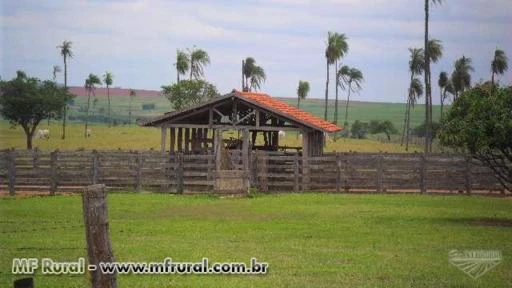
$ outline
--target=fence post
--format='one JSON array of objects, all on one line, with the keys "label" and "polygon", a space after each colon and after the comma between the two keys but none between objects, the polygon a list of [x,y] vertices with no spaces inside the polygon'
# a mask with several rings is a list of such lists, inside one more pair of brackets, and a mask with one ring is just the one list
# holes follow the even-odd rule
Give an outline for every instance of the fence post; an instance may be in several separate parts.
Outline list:
[{"label": "fence post", "polygon": [[33,151],[32,149],[33,163],[33,169],[37,171],[36,169],[39,168],[40,160],[40,152],[38,148],[36,147]]},{"label": "fence post", "polygon": [[251,166],[252,182],[253,180],[252,185],[254,187],[259,187],[258,172],[258,155],[257,151],[252,151],[251,153],[252,157],[251,162]]},{"label": "fence post", "polygon": [[96,150],[93,150],[92,155],[92,184],[98,184],[99,162],[99,159],[98,154]]},{"label": "fence post", "polygon": [[184,185],[183,172],[183,152],[180,151],[180,152],[176,154],[175,158],[176,164],[176,175],[177,189],[177,193],[182,194],[183,194]]},{"label": "fence post", "polygon": [[137,192],[140,192],[141,191],[142,183],[141,175],[142,177],[142,170],[143,160],[142,155],[138,150],[136,153],[136,178],[135,188]]},{"label": "fence post", "polygon": [[299,157],[298,152],[295,152],[294,157],[294,192],[299,192]]},{"label": "fence post", "polygon": [[16,162],[15,164],[16,156],[16,151],[13,149],[7,151],[7,165],[8,181],[9,193],[10,197],[15,195],[16,175]]},{"label": "fence post", "polygon": [[471,168],[471,162],[472,158],[469,154],[468,156],[467,154],[465,164],[466,164],[465,175],[465,185],[466,190],[469,195],[472,193],[472,188],[471,173],[472,175]]},{"label": "fence post", "polygon": [[[100,262],[114,262],[114,258],[109,233],[108,208],[107,204],[105,187],[104,183],[85,187],[82,197],[83,203],[83,209],[88,258],[88,263],[94,265],[98,266]],[[103,274],[100,269],[91,272],[91,286],[96,288],[117,287],[116,274]]]},{"label": "fence post", "polygon": [[380,151],[377,159],[376,182],[376,189],[378,193],[382,192],[382,183],[383,169],[382,165],[383,159],[382,151],[381,153]]},{"label": "fence post", "polygon": [[341,190],[341,167],[342,163],[341,162],[341,158],[339,153],[336,153],[336,192],[340,192]]},{"label": "fence post", "polygon": [[57,176],[58,178],[57,170],[58,150],[56,150],[50,153],[50,195],[54,196],[57,190],[58,182]]},{"label": "fence post", "polygon": [[427,193],[426,192],[426,163],[425,154],[423,153],[421,154],[420,155],[420,167],[419,171],[420,189],[421,194]]},{"label": "fence post", "polygon": [[259,154],[257,158],[259,162],[258,163],[259,177],[258,181],[260,189],[261,190],[265,192],[268,192],[268,174],[267,159],[268,159],[264,152],[260,151],[257,151]]}]

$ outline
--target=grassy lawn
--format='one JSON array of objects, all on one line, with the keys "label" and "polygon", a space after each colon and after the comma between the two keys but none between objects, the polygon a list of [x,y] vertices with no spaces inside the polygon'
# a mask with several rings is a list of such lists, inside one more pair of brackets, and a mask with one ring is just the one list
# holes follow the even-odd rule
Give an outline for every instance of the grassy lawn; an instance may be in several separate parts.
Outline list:
[{"label": "grassy lawn", "polygon": [[[76,149],[83,148],[88,149],[111,150],[117,149],[132,150],[137,150],[160,149],[160,130],[155,128],[141,127],[134,125],[119,126],[110,128],[103,124],[92,123],[90,126],[93,135],[89,138],[84,138],[84,124],[75,122],[69,125],[67,129],[66,140],[60,139],[62,128],[61,123],[57,121],[51,121],[50,126],[45,122],[40,124],[39,128],[44,129],[49,129],[51,134],[50,139],[38,139],[34,138],[33,146],[43,150],[64,149]],[[323,151],[330,152],[336,151],[341,152],[355,151],[360,152],[376,152],[380,151],[391,152],[406,152],[405,147],[395,143],[383,143],[376,140],[366,139],[362,140],[346,138],[335,140],[329,139],[326,147]],[[10,125],[5,121],[0,121],[0,149],[10,148],[12,147],[26,149],[26,141],[25,134],[20,126],[10,130]],[[295,146],[302,146],[302,142],[298,141],[294,133],[289,132],[284,139],[280,139],[280,145]],[[237,137],[236,132],[226,132],[223,138]],[[422,147],[412,145],[409,152],[422,151]],[[257,141],[263,141],[261,134]]]},{"label": "grassy lawn", "polygon": [[[285,194],[260,196],[253,198],[219,198],[204,196],[177,196],[161,194],[109,194],[110,231],[116,261],[161,261],[167,256],[176,261],[198,261],[203,257],[222,262],[239,261],[248,263],[252,256],[269,263],[269,274],[260,276],[231,275],[227,276],[199,275],[190,276],[166,275],[124,275],[118,277],[119,287],[512,287],[512,199],[452,196],[390,195]],[[0,198],[0,287],[10,287],[15,277],[10,274],[12,257],[48,257],[60,261],[74,261],[86,255],[80,195],[69,196],[61,195],[56,197]],[[462,250],[501,250],[503,262],[475,281],[448,262],[448,252],[453,249]],[[35,287],[87,287],[87,276],[44,276],[36,274]]]}]

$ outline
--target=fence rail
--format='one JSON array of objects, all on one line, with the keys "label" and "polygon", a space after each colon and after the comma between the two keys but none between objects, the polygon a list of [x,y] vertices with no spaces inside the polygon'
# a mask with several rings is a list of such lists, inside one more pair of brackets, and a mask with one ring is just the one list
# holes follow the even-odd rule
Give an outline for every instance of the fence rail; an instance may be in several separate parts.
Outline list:
[{"label": "fence rail", "polygon": [[[245,174],[249,179],[250,185],[264,191],[311,191],[316,190],[346,192],[361,191],[389,192],[396,191],[419,192],[459,192],[504,191],[491,170],[478,161],[462,155],[446,154],[432,154],[426,157],[422,154],[364,153],[330,153],[315,157],[304,158],[298,153],[269,152],[253,151],[245,167],[241,151],[230,151],[229,156],[234,170],[248,169]],[[164,154],[154,151],[78,151],[2,150],[0,154],[0,191],[14,194],[18,191],[35,191],[53,193],[67,191],[80,191],[83,186],[100,183],[118,189],[141,191],[146,190],[171,193],[206,193],[214,191],[216,176],[216,157],[212,154]]]}]

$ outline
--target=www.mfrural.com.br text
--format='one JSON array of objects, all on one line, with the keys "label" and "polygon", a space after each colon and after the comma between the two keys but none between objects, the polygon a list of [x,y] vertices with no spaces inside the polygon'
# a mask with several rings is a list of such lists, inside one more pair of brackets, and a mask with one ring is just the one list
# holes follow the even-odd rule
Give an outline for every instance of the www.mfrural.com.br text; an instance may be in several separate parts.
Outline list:
[{"label": "www.mfrural.com.br text", "polygon": [[267,274],[269,266],[267,262],[260,262],[255,258],[251,258],[249,264],[242,262],[216,262],[210,263],[208,258],[203,258],[198,262],[177,262],[168,257],[160,262],[101,262],[96,265],[91,264],[86,265],[85,258],[80,258],[75,262],[67,262],[55,261],[49,258],[14,258],[12,262],[12,274],[29,274],[40,273],[43,275],[60,275],[85,274],[86,271],[93,272],[98,270],[104,274],[147,274],[151,275],[160,274],[177,274],[181,275],[194,274],[211,274],[216,275],[231,274],[256,275]]}]

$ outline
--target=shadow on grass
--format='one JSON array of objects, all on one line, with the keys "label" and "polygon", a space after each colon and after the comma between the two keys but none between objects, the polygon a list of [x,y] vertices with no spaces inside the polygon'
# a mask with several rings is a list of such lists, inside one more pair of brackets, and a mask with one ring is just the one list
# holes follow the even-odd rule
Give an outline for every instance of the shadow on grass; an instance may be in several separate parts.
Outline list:
[{"label": "shadow on grass", "polygon": [[464,224],[473,226],[496,227],[505,227],[512,228],[512,219],[502,218],[494,218],[483,217],[479,218],[448,218],[444,219],[445,221],[450,222],[457,224]]}]

